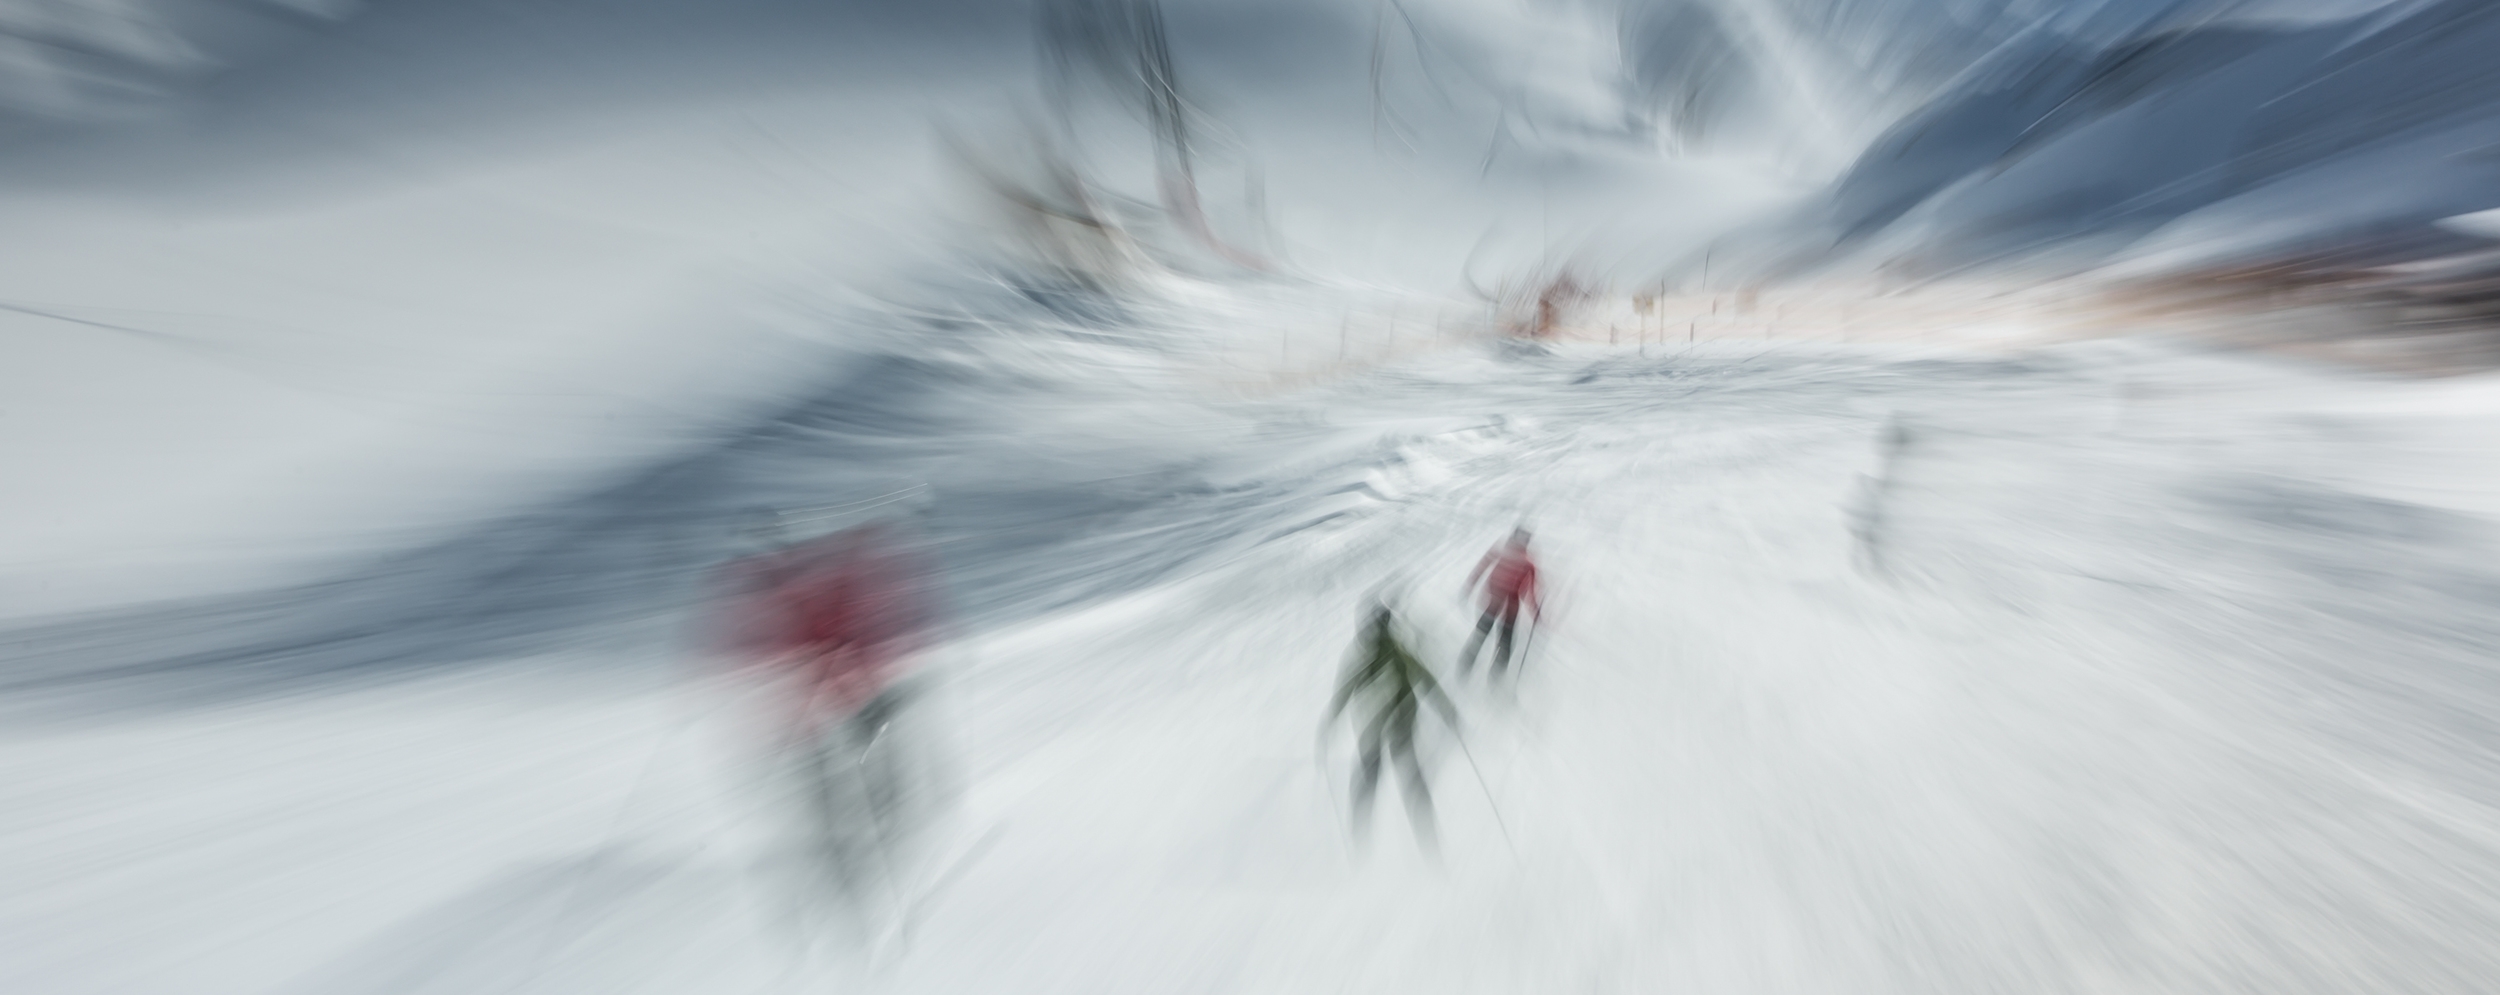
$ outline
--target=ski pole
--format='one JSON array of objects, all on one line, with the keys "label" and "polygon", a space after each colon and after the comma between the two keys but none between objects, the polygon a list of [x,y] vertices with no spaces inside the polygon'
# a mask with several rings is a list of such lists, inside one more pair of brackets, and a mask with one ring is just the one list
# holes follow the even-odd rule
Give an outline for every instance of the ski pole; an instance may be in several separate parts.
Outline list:
[{"label": "ski pole", "polygon": [[1464,736],[1453,729],[1453,738],[1460,745],[1462,752],[1488,801],[1488,807],[1515,861],[1521,860],[1515,841],[1508,831],[1506,822],[1500,814],[1498,804],[1480,767],[1473,756]]}]

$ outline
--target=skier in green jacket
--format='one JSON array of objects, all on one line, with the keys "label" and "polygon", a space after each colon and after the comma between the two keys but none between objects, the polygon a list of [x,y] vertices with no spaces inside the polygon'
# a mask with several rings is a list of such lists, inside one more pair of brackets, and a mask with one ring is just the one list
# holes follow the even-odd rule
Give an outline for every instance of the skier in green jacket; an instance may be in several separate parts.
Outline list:
[{"label": "skier in green jacket", "polygon": [[1323,721],[1331,724],[1360,698],[1356,721],[1359,732],[1357,776],[1353,787],[1353,818],[1358,833],[1367,826],[1384,753],[1401,767],[1409,820],[1420,840],[1429,848],[1435,839],[1432,803],[1414,738],[1420,702],[1429,700],[1454,732],[1459,725],[1456,710],[1430,671],[1398,638],[1394,614],[1387,605],[1375,601]]}]

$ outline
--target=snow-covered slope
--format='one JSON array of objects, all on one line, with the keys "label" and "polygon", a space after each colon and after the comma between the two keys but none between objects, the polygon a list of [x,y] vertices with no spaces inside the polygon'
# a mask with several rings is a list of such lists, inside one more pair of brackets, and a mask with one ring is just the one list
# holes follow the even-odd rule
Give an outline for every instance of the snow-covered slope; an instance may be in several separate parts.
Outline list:
[{"label": "snow-covered slope", "polygon": [[[1757,316],[1745,280],[1854,251],[1919,273],[2043,255],[2160,267],[2492,208],[2490,5],[2449,0],[1988,2],[1411,0],[1391,4],[1055,1],[1056,24],[1167,25],[1167,36],[1046,40],[1025,4],[471,0],[334,5],[1,2],[0,78],[85,87],[41,107],[11,90],[0,174],[0,928],[0,990],[40,992],[1207,991],[2478,992],[2494,972],[2495,846],[2493,384],[2469,378],[2431,389],[2136,344],[1997,355],[1648,334],[1634,351],[1490,341],[1513,305],[1570,276]],[[907,722],[951,805],[847,892],[822,888],[767,703],[711,655],[705,587],[759,510],[868,504],[919,493],[952,624]],[[1388,596],[1442,672],[1474,619],[1459,582],[1484,547],[1525,518],[1536,527],[1554,604],[1517,685],[1462,685],[1463,738],[1426,732],[1443,851],[1418,853],[1394,808],[1359,845],[1345,826],[1349,733],[1318,726],[1361,602]],[[190,10],[293,17],[266,45]]]},{"label": "snow-covered slope", "polygon": [[[2491,516],[2388,495],[2422,485],[2417,418],[2460,424],[2489,413],[2416,411],[2383,388],[2182,355],[2077,353],[2026,363],[1724,356],[1478,361],[1391,373],[1300,403],[1360,455],[1257,480],[1232,501],[1169,497],[1217,541],[1182,571],[1118,597],[982,632],[946,652],[944,692],[929,712],[964,785],[959,807],[908,853],[855,925],[803,891],[751,701],[650,649],[581,649],[495,670],[188,713],[135,715],[12,734],[11,932],[41,938],[7,983],[36,991],[802,991],[1514,991],[1562,984],[1602,991],[1984,992],[2065,989],[2469,992],[2490,972],[2491,772]],[[1316,736],[1358,601],[1384,581],[1441,667],[1470,620],[1456,587],[1476,551],[1526,513],[1540,531],[1555,606],[1517,685],[1459,684],[1465,744],[1436,732],[1428,743],[1444,851],[1421,856],[1390,802],[1366,848],[1343,832],[1347,736]],[[1137,508],[1104,533],[1150,542],[1160,509]],[[2450,492],[2495,493],[2491,481],[2450,476]]]}]

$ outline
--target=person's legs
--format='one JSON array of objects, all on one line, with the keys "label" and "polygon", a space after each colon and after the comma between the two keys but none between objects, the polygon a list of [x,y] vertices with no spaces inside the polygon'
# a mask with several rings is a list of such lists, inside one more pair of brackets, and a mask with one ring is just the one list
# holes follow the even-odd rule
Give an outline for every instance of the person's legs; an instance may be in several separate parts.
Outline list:
[{"label": "person's legs", "polygon": [[1353,829],[1360,834],[1367,826],[1381,766],[1382,733],[1385,722],[1379,718],[1375,718],[1363,727],[1358,744],[1358,765],[1353,789],[1352,806]]},{"label": "person's legs", "polygon": [[1470,671],[1486,637],[1496,623],[1496,611],[1489,607],[1480,618],[1473,635],[1466,643],[1459,660],[1459,673],[1463,676]]},{"label": "person's legs", "polygon": [[1408,820],[1421,845],[1428,850],[1437,849],[1437,826],[1432,802],[1415,743],[1416,705],[1410,701],[1397,708],[1390,721],[1388,751],[1400,766]]},{"label": "person's legs", "polygon": [[854,899],[860,893],[863,849],[874,829],[865,819],[865,798],[857,764],[858,754],[853,731],[843,722],[813,731],[804,745],[799,767],[803,770],[808,839],[807,847],[821,872],[835,892]]},{"label": "person's legs", "polygon": [[900,698],[890,691],[874,697],[847,722],[856,754],[852,762],[861,783],[866,816],[875,828],[880,844],[891,845],[900,836],[901,801],[910,787],[904,780],[903,746],[895,732],[895,720]]},{"label": "person's legs", "polygon": [[[1509,667],[1519,609],[1518,602],[1513,600],[1502,605],[1499,614],[1499,633],[1492,671],[1497,677]],[[1493,613],[1489,611],[1487,615],[1488,623],[1493,619]]]},{"label": "person's legs", "polygon": [[842,805],[839,761],[836,757],[837,750],[828,731],[819,729],[813,732],[802,744],[798,762],[811,847],[828,868],[832,868],[838,859],[840,848],[839,830]]}]

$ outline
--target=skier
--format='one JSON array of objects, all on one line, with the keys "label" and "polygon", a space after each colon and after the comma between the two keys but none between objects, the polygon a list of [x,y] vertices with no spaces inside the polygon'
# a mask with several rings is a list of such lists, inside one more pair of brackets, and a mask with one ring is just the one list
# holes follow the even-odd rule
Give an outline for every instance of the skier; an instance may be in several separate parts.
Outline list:
[{"label": "skier", "polygon": [[880,526],[873,523],[743,562],[732,569],[739,594],[736,637],[747,654],[792,683],[791,728],[804,734],[861,714],[891,710],[892,704],[879,702],[888,695],[901,663],[925,643],[930,620],[923,596],[922,569]]},{"label": "skier", "polygon": [[919,760],[893,729],[909,692],[900,678],[905,665],[929,640],[932,620],[924,568],[882,524],[869,524],[741,561],[731,567],[733,642],[780,690],[784,744],[793,754],[817,858],[855,896],[875,877],[890,870],[891,852],[907,830],[904,808],[922,789],[907,776]]},{"label": "skier", "polygon": [[1401,768],[1409,822],[1426,850],[1435,846],[1436,832],[1430,795],[1415,742],[1419,704],[1429,700],[1454,732],[1459,725],[1456,710],[1427,667],[1399,640],[1393,611],[1385,604],[1375,601],[1323,721],[1330,725],[1360,698],[1356,724],[1358,728],[1358,767],[1353,790],[1353,819],[1358,834],[1366,828],[1384,757]]},{"label": "skier", "polygon": [[1488,552],[1467,577],[1466,590],[1474,590],[1481,581],[1485,608],[1473,635],[1463,649],[1458,665],[1462,675],[1470,671],[1487,635],[1498,625],[1500,629],[1491,672],[1497,676],[1509,666],[1515,631],[1523,604],[1540,623],[1542,610],[1537,568],[1529,553],[1530,532],[1525,527],[1517,528],[1505,542]]}]

